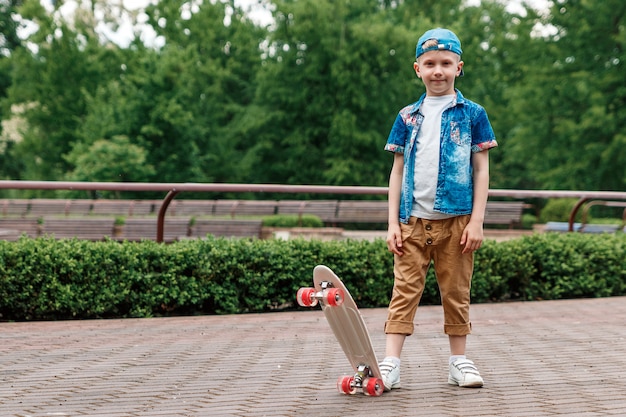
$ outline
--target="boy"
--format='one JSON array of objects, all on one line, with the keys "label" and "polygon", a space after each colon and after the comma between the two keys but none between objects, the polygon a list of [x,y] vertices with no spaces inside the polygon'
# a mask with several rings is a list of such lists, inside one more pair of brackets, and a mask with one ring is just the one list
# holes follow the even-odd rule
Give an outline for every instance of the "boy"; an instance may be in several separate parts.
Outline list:
[{"label": "boy", "polygon": [[485,110],[481,106],[466,99],[454,88],[455,78],[463,75],[462,49],[458,36],[446,29],[438,28],[427,31],[417,42],[414,70],[425,86],[426,92],[417,102],[402,109],[394,122],[385,149],[395,154],[389,181],[389,212],[387,242],[388,248],[394,255],[394,286],[385,326],[386,340],[386,356],[380,365],[386,391],[400,387],[400,355],[406,337],[414,332],[413,320],[422,294],[429,265],[433,260],[444,311],[444,332],[449,336],[450,352],[448,384],[464,387],[481,387],[484,381],[473,362],[465,357],[466,337],[471,331],[469,317],[470,287],[473,270],[473,252],[481,246],[483,238],[483,222],[488,192],[489,172],[488,149],[498,146]]}]

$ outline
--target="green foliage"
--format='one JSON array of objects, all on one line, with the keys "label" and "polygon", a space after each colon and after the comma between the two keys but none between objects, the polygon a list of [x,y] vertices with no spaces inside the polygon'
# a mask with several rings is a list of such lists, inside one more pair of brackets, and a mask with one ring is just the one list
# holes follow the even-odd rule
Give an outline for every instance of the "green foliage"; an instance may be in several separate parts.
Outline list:
[{"label": "green foliage", "polygon": [[622,294],[626,288],[626,239],[625,235],[609,234],[593,237],[588,237],[575,234],[539,234],[530,239],[523,239],[522,242],[536,272],[532,274],[527,282],[521,282],[520,293],[527,300],[591,297],[601,297]]},{"label": "green foliage", "polygon": [[[67,175],[67,180],[94,182],[145,182],[155,174],[154,168],[146,162],[147,152],[139,146],[131,144],[127,137],[121,136],[115,136],[109,140],[102,139],[94,142],[92,146],[82,152],[77,148],[66,158],[76,168]],[[120,198],[119,192],[113,198]]]},{"label": "green foliage", "polygon": [[622,190],[626,184],[626,153],[623,135],[626,119],[620,108],[626,97],[622,74],[626,55],[626,39],[623,28],[626,17],[626,3],[619,0],[607,0],[598,8],[592,1],[564,0],[552,3],[549,14],[536,22],[554,30],[550,33],[541,33],[530,43],[519,49],[526,57],[525,61],[519,60],[519,70],[524,70],[525,75],[511,91],[511,107],[506,108],[517,121],[509,132],[509,152],[506,163],[518,167],[517,183],[527,188],[536,187],[548,189],[587,189]]},{"label": "green foliage", "polygon": [[[18,12],[18,8],[22,5],[23,0],[12,0],[10,1],[4,1],[0,3],[0,60],[3,57],[9,56],[11,52],[20,46],[21,42],[18,34],[18,30],[23,28],[22,24],[12,17]],[[0,96],[4,91],[2,83],[0,83]]]},{"label": "green foliage", "polygon": [[296,215],[276,215],[265,217],[263,220],[263,226],[270,227],[323,227],[324,225],[323,221],[317,216],[309,214],[304,214],[300,216]]},{"label": "green foliage", "polygon": [[534,224],[538,222],[537,216],[532,214],[526,213],[525,212],[522,216],[521,223],[523,229],[532,229]]},{"label": "green foliage", "polygon": [[535,262],[526,247],[532,239],[526,240],[519,239],[498,243],[491,241],[486,241],[481,248],[475,255],[475,266],[472,287],[472,297],[474,301],[502,301],[512,299],[524,299],[525,289],[536,273]]},{"label": "green foliage", "polygon": [[[360,307],[385,307],[388,303],[393,284],[393,260],[383,240],[369,241],[270,240],[226,239],[186,240],[166,245],[148,241],[138,243],[109,241],[100,242],[23,238],[16,242],[0,241],[0,313],[3,320],[27,320],[89,318],[136,317],[189,314],[227,314],[274,311],[293,308],[298,288],[311,285],[313,267],[318,264],[328,265],[343,280]],[[538,234],[504,242],[487,241],[476,254],[472,293],[473,303],[512,300],[531,300],[626,295],[626,235]],[[431,267],[421,304],[436,304],[440,302],[435,276]]]},{"label": "green foliage", "polygon": [[[541,222],[544,223],[551,221],[564,222],[568,222],[570,214],[577,201],[576,199],[562,198],[558,198],[556,199],[549,199],[545,206],[541,211]],[[580,220],[581,214],[580,209],[576,221]]]},{"label": "green foliage", "polygon": [[10,151],[12,158],[24,161],[20,179],[61,179],[70,167],[62,157],[77,140],[76,132],[86,113],[86,93],[93,91],[99,83],[104,83],[119,74],[120,56],[115,50],[103,48],[93,30],[78,22],[74,25],[51,17],[37,1],[26,1],[20,11],[24,17],[33,21],[38,25],[38,31],[29,38],[31,49],[18,48],[11,54],[12,80],[4,106],[9,109],[12,104],[22,105],[25,122],[20,128],[22,137]]},{"label": "green foliage", "polygon": [[[139,38],[122,48],[97,33],[95,22],[102,19],[95,11],[105,11],[104,24],[113,30],[117,22],[104,0],[93,0],[93,7],[66,19],[58,10],[64,2],[54,2],[54,13],[47,11],[38,0],[13,1],[0,4],[0,118],[4,121],[21,117],[19,141],[0,135],[0,178],[46,180],[109,178],[167,182],[231,182],[348,185],[387,185],[391,156],[382,149],[398,109],[416,100],[425,89],[412,70],[416,38],[434,25],[453,28],[462,40],[466,75],[455,84],[469,98],[485,106],[501,147],[491,152],[491,188],[621,190],[626,186],[626,88],[624,84],[626,2],[622,0],[551,2],[548,11],[537,12],[523,3],[521,13],[508,13],[503,1],[484,0],[470,7],[464,0],[415,0],[393,1],[367,0],[268,0],[275,23],[259,28],[233,1],[203,1],[189,9],[186,0],[161,0],[125,17],[151,27],[164,43],[161,47],[146,46]],[[145,170],[129,170],[120,162],[110,165],[116,169],[89,171],[81,164],[91,151],[105,152],[107,159],[120,152],[102,147],[117,137],[127,138],[121,160],[145,158]],[[30,22],[39,29],[22,40],[17,36],[18,26]],[[25,190],[21,196],[45,196],[53,191]]]}]

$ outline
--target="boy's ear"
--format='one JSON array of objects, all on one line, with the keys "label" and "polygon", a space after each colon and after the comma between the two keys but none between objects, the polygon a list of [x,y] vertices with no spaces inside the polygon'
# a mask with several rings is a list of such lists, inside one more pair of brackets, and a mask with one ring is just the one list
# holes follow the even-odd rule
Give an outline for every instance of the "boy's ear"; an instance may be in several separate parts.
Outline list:
[{"label": "boy's ear", "polygon": [[457,71],[456,75],[457,77],[461,76],[464,64],[464,62],[460,60],[457,66]]},{"label": "boy's ear", "polygon": [[414,61],[413,67],[416,74],[418,78],[421,78],[421,76],[419,72],[419,65],[417,61],[415,63]]}]

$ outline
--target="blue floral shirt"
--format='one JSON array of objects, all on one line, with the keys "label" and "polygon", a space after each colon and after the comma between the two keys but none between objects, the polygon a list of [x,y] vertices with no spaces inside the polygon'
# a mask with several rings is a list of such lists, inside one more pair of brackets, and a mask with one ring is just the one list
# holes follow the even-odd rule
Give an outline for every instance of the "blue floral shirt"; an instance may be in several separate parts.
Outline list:
[{"label": "blue floral shirt", "polygon": [[[448,109],[444,110],[441,121],[440,160],[434,206],[434,210],[445,214],[456,215],[471,214],[473,199],[473,170],[471,158],[472,153],[484,151],[497,146],[497,142],[486,112],[483,107],[463,97],[460,91],[456,89],[456,98]],[[415,167],[415,161],[417,137],[424,118],[419,109],[425,97],[424,93],[417,102],[403,108],[396,117],[384,150],[404,154],[404,164],[400,203],[399,221],[403,223],[408,223],[413,203],[414,174],[419,174],[419,167]]]}]

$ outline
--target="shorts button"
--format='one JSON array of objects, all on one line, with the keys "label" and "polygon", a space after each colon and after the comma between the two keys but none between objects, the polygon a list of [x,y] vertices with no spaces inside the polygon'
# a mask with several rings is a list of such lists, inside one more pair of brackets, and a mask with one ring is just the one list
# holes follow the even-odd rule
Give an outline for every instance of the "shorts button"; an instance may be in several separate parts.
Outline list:
[{"label": "shorts button", "polygon": [[430,224],[426,224],[425,229],[428,231],[432,230],[432,225]]},{"label": "shorts button", "polygon": [[433,241],[432,238],[428,238],[426,241],[427,244],[430,245],[434,242]]}]

